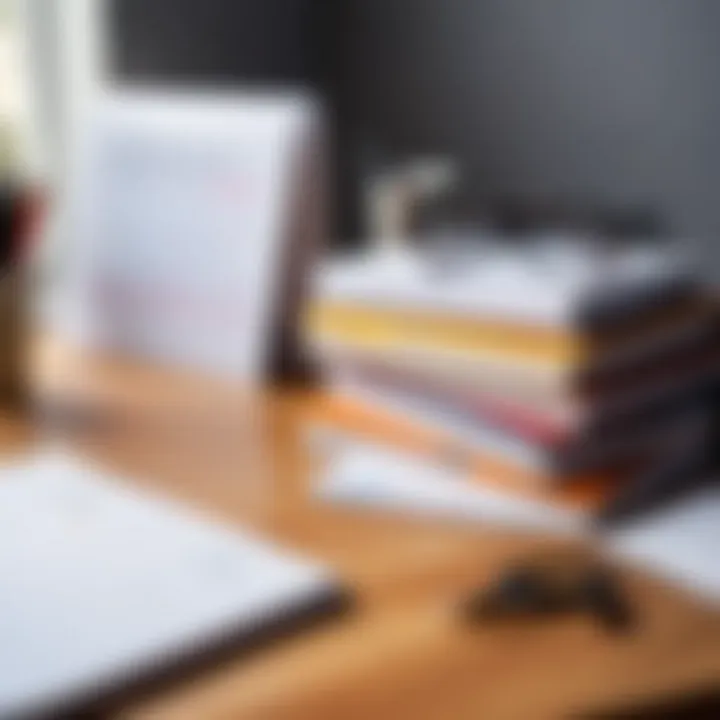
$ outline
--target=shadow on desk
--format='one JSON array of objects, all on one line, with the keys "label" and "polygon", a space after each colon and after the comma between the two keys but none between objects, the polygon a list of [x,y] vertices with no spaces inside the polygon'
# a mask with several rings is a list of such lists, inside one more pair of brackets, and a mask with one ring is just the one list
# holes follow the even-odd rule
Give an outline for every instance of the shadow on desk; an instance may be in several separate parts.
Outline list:
[{"label": "shadow on desk", "polygon": [[216,641],[210,640],[206,647],[196,648],[194,652],[179,657],[168,665],[137,677],[128,677],[112,689],[100,690],[95,694],[77,698],[61,708],[28,716],[34,720],[106,720],[129,704],[139,702],[155,693],[216,667],[225,661],[234,660],[296,634],[308,631],[318,623],[342,616],[352,607],[352,596],[341,589],[330,593],[323,600],[313,600],[311,605],[295,609],[270,626],[259,628],[255,631],[227,632],[224,637]]},{"label": "shadow on desk", "polygon": [[720,716],[720,680],[716,686],[698,688],[696,692],[687,695],[658,698],[647,704],[632,705],[588,713],[577,716],[576,720],[717,720]]}]

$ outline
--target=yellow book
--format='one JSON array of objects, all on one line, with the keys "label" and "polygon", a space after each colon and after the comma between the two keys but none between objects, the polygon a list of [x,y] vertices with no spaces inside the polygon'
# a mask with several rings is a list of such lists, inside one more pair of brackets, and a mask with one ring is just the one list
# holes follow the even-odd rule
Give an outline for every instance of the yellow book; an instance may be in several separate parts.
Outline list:
[{"label": "yellow book", "polygon": [[601,333],[590,335],[564,328],[547,327],[439,312],[367,305],[319,299],[310,304],[305,319],[306,335],[317,348],[351,348],[363,352],[424,352],[442,354],[450,361],[457,361],[486,358],[556,369],[596,366],[642,353],[707,323],[707,310],[701,301],[687,302],[661,309],[650,316],[624,322]]},{"label": "yellow book", "polygon": [[574,246],[550,247],[542,251],[479,254],[476,261],[468,261],[462,271],[448,274],[433,272],[429,258],[409,249],[402,253],[368,253],[359,257],[326,262],[318,268],[304,324],[305,335],[314,347],[348,347],[359,350],[406,353],[436,352],[456,361],[479,358],[537,366],[555,371],[617,361],[663,343],[697,319],[698,288],[689,272],[659,253],[629,251],[612,261]]}]

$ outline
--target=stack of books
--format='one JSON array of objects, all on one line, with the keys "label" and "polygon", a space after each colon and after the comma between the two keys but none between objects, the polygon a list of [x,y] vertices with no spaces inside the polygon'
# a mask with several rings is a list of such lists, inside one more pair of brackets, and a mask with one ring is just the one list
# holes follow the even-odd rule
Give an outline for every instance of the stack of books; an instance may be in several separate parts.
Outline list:
[{"label": "stack of books", "polygon": [[709,420],[704,400],[715,377],[719,357],[714,348],[712,308],[693,272],[664,254],[639,249],[611,254],[592,248],[557,243],[528,249],[495,250],[447,267],[419,254],[374,255],[325,263],[319,270],[305,322],[308,345],[323,371],[328,389],[312,420],[335,430],[398,446],[468,468],[477,482],[501,485],[509,490],[597,510],[675,448],[700,452]]}]

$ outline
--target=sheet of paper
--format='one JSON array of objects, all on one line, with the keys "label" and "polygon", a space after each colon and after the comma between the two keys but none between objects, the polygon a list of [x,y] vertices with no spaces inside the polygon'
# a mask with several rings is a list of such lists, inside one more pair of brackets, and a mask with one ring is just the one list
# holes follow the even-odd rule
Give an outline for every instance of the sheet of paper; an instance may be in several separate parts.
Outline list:
[{"label": "sheet of paper", "polygon": [[273,326],[281,295],[280,283],[289,244],[305,241],[293,207],[299,183],[312,183],[306,171],[309,148],[317,139],[317,111],[310,99],[296,94],[276,95],[115,90],[102,98],[88,122],[87,139],[74,190],[77,226],[82,237],[80,252],[92,317],[88,317],[88,342],[127,353],[251,381],[261,380],[276,332]]},{"label": "sheet of paper", "polygon": [[585,524],[580,513],[491,488],[469,479],[467,473],[456,471],[389,449],[362,443],[354,443],[341,447],[328,461],[326,471],[317,488],[318,496],[326,500],[361,507],[389,510],[419,517],[435,517],[545,531],[562,534],[578,532]]},{"label": "sheet of paper", "polygon": [[608,540],[612,552],[709,599],[720,602],[720,486],[705,488],[644,519],[633,521],[627,528],[614,532]]},{"label": "sheet of paper", "polygon": [[97,688],[104,691],[133,673],[152,669],[203,644],[272,623],[294,609],[309,606],[332,590],[334,582],[325,568],[299,558],[247,533],[226,528],[156,497],[145,495],[114,477],[61,454],[50,453],[0,471],[0,579],[0,717],[14,717],[36,707],[51,707]]}]

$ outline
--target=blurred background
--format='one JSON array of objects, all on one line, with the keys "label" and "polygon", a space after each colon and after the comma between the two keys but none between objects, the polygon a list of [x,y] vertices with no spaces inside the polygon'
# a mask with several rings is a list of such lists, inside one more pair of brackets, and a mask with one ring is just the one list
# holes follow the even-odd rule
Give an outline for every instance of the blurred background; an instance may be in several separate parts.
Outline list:
[{"label": "blurred background", "polygon": [[545,0],[530,5],[522,0],[491,0],[469,3],[462,0],[348,0],[339,4],[305,0],[179,2],[129,0],[111,3],[107,26],[113,43],[110,70],[126,81],[242,81],[308,84],[318,89],[331,108],[335,137],[338,242],[357,242],[368,228],[362,214],[362,185],[367,176],[419,155],[446,155],[461,166],[463,180],[437,222],[480,224],[496,196],[548,198],[610,214],[634,212],[656,231],[707,239],[706,257],[720,274],[720,252],[712,241],[720,228],[720,215],[714,197],[720,158],[715,132],[720,111],[720,92],[714,79],[720,53],[715,38],[720,28],[720,8],[710,0],[636,0],[630,4],[621,0]]},{"label": "blurred background", "polygon": [[[720,275],[720,251],[717,247],[720,211],[715,200],[720,150],[714,135],[720,113],[720,92],[714,79],[720,52],[715,39],[720,26],[720,8],[711,0],[604,0],[547,0],[529,5],[521,0],[487,0],[470,3],[459,0],[350,0],[332,4],[317,0],[155,0],[41,2],[2,0],[3,46],[11,48],[20,36],[29,40],[30,52],[21,52],[30,86],[29,157],[35,171],[56,179],[71,153],[70,135],[76,118],[93,87],[112,79],[131,84],[245,84],[312,87],[327,105],[332,133],[334,182],[334,242],[349,247],[363,242],[373,227],[367,211],[368,183],[389,170],[431,155],[452,163],[458,177],[448,192],[413,221],[425,232],[450,228],[478,228],[508,203],[553,206],[558,213],[617,232],[692,237],[702,248],[703,269],[712,279]],[[11,83],[3,83],[3,99],[26,93],[13,70]],[[11,50],[3,50],[2,63],[13,63]]]}]

